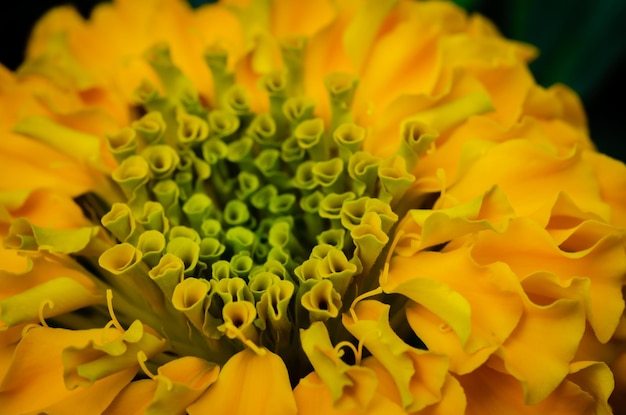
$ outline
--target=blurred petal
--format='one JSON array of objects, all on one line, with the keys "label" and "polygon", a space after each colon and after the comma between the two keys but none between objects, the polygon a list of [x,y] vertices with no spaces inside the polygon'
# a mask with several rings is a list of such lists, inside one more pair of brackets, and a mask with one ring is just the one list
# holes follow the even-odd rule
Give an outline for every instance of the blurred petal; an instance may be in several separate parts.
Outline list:
[{"label": "blurred petal", "polygon": [[610,223],[617,226],[626,227],[626,199],[623,190],[626,185],[626,166],[621,162],[601,154],[586,151],[583,155],[594,168],[596,177],[600,186],[600,192],[604,201],[611,206]]}]

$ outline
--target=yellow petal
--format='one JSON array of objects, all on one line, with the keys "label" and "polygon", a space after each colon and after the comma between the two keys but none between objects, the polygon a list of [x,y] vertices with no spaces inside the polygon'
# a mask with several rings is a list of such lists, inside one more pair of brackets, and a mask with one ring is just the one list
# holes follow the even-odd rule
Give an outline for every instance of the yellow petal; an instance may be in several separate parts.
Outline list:
[{"label": "yellow petal", "polygon": [[[465,413],[466,400],[464,391],[456,378],[448,373],[446,373],[445,382],[441,390],[441,399],[437,402],[430,405],[420,411],[414,412],[423,415],[438,415],[461,414]],[[399,406],[400,404],[400,395],[398,390],[389,371],[377,360],[371,356],[363,360],[363,365],[375,371],[379,381],[377,393],[384,396]],[[296,390],[296,396],[298,399],[297,388]]]},{"label": "yellow petal", "polygon": [[[68,195],[49,190],[40,189],[29,193],[29,191],[0,193],[0,206],[6,207],[11,218],[26,217],[35,225],[47,228],[59,229],[68,228],[78,228],[86,226],[88,222],[79,207]],[[2,220],[1,213],[0,220]]]},{"label": "yellow petal", "polygon": [[209,386],[215,382],[218,377],[219,367],[204,360],[193,356],[186,356],[168,363],[160,367],[156,379],[158,385],[153,403],[147,408],[147,413],[160,414],[164,413],[171,414],[179,413],[184,414],[187,406],[198,398]]},{"label": "yellow petal", "polygon": [[103,415],[143,415],[153,399],[158,383],[148,379],[131,382],[123,388],[103,413]]},{"label": "yellow petal", "polygon": [[529,117],[525,117],[517,123],[510,126],[505,126],[486,115],[472,116],[448,134],[440,137],[434,142],[435,150],[431,149],[420,159],[415,172],[416,176],[420,178],[418,182],[423,190],[438,191],[442,188],[433,189],[426,186],[429,177],[434,178],[438,169],[443,169],[448,180],[452,186],[457,180],[462,180],[467,171],[473,166],[474,162],[485,154],[491,147],[493,143],[501,143],[522,137],[523,139],[549,151],[556,156],[564,157],[572,153],[572,148],[578,146],[583,149],[589,148],[589,137],[560,120],[542,122]]},{"label": "yellow petal", "polygon": [[[594,362],[583,361],[579,362],[573,362],[570,366],[570,373],[566,380],[572,382],[594,399],[596,404],[594,409],[598,415],[608,415],[612,413],[607,401],[613,390],[614,382],[613,375],[608,367],[602,362]],[[619,410],[619,406],[614,409]]]},{"label": "yellow petal", "polygon": [[294,390],[298,413],[300,415],[315,415],[319,414],[330,415],[404,415],[407,413],[398,405],[384,395],[376,394],[372,399],[366,408],[341,409],[333,405],[333,398],[330,390],[320,378],[317,373],[312,372],[300,381],[298,385]]},{"label": "yellow petal", "polygon": [[[20,413],[42,411],[55,404],[65,401],[69,406],[75,397],[78,403],[82,403],[84,412],[101,412],[115,396],[134,376],[135,370],[118,372],[118,374],[94,383],[89,389],[78,388],[71,391],[67,389],[63,380],[63,365],[60,358],[62,350],[73,345],[83,345],[100,336],[102,330],[70,330],[41,327],[36,327],[27,331],[15,350],[12,361],[0,385],[0,407],[8,413]],[[93,399],[94,394],[99,399]],[[66,409],[66,413],[71,413]]]},{"label": "yellow petal", "polygon": [[264,349],[265,354],[259,355],[247,349],[232,356],[222,368],[216,383],[209,388],[196,402],[187,408],[190,415],[197,415],[209,413],[216,414],[240,415],[249,414],[296,414],[296,405],[289,381],[287,370],[284,363],[280,357]]},{"label": "yellow petal", "polygon": [[[76,161],[45,145],[15,134],[7,134],[3,143],[12,142],[10,149],[0,144],[0,176],[2,180],[1,191],[22,191],[24,196],[21,200],[25,200],[27,194],[34,189],[48,188],[53,189],[62,194],[74,196],[96,187],[96,181],[88,174],[91,173]],[[15,174],[15,172],[29,172],[26,174]]]},{"label": "yellow petal", "polygon": [[626,403],[626,394],[623,393],[626,389],[626,355],[622,349],[620,356],[613,361],[610,368],[615,378],[615,389],[610,398],[610,403],[612,407],[617,408],[625,407]]},{"label": "yellow petal", "polygon": [[565,251],[570,252],[582,251],[592,247],[600,239],[604,236],[610,234],[620,234],[619,230],[603,221],[596,215],[590,212],[585,212],[579,209],[567,194],[560,193],[550,211],[545,211],[533,217],[540,224],[544,226],[554,240],[555,244]]},{"label": "yellow petal", "polygon": [[411,412],[415,412],[435,403],[441,400],[441,389],[444,383],[448,367],[448,360],[446,356],[411,347],[405,343],[395,333],[389,324],[389,306],[380,302],[371,300],[366,300],[358,303],[353,311],[352,317],[344,315],[342,321],[347,330],[361,342],[366,349],[381,363],[390,374],[400,394],[400,403],[402,407]]},{"label": "yellow petal", "polygon": [[[394,293],[401,294],[420,304],[441,318],[458,335],[462,345],[466,344],[471,331],[471,306],[467,299],[444,282],[426,277],[417,277],[390,287],[381,280],[381,287],[388,293]],[[391,264],[393,273],[406,275],[410,277],[415,275],[415,266],[413,261],[405,258],[395,257]]]},{"label": "yellow petal", "polygon": [[315,33],[329,23],[334,16],[334,8],[332,2],[327,0],[313,0],[302,2],[297,4],[289,0],[276,0],[272,2],[271,11],[271,25],[269,28],[278,39],[288,37],[303,36],[308,37]]},{"label": "yellow petal", "polygon": [[38,318],[53,317],[74,311],[87,306],[96,304],[101,301],[102,297],[91,291],[73,279],[66,277],[52,279],[13,296],[0,300],[0,331],[5,330],[18,324],[32,322],[36,322]]},{"label": "yellow petal", "polygon": [[472,250],[472,256],[478,264],[488,264],[496,262],[505,262],[518,277],[522,278],[539,270],[554,273],[563,283],[574,277],[582,277],[590,280],[590,290],[580,293],[584,301],[587,312],[587,318],[600,341],[607,342],[617,326],[625,304],[621,294],[624,271],[626,271],[626,257],[623,247],[623,236],[618,233],[604,234],[598,235],[599,239],[589,247],[579,251],[569,252],[560,249],[547,232],[530,219],[519,218],[512,221],[506,231],[501,234],[484,232],[480,234]]},{"label": "yellow petal", "polygon": [[586,126],[587,122],[583,107],[580,99],[573,90],[562,84],[556,84],[547,89],[537,86],[531,87],[524,105],[524,113],[538,118],[547,119],[560,119],[584,132],[587,130]]},{"label": "yellow petal", "polygon": [[97,226],[89,226],[76,229],[52,229],[33,225],[27,218],[19,218],[12,223],[9,229],[9,233],[2,244],[7,248],[31,251],[47,252],[56,254],[85,253],[94,250],[97,252],[101,250],[106,243],[98,239],[102,229]]},{"label": "yellow petal", "polygon": [[504,125],[511,125],[519,120],[522,113],[523,105],[529,89],[534,83],[530,70],[524,65],[519,64],[519,61],[509,65],[500,65],[488,66],[481,62],[475,66],[482,66],[479,68],[470,68],[470,72],[478,79],[487,90],[492,103],[494,112],[488,115]]},{"label": "yellow petal", "polygon": [[70,345],[62,351],[62,358],[64,367],[63,378],[68,389],[74,389],[79,386],[84,387],[92,384],[115,373],[133,369],[135,373],[139,366],[137,353],[142,352],[149,358],[153,357],[164,350],[166,346],[166,341],[149,332],[148,328],[143,326],[139,320],[135,320],[128,329],[122,332],[112,329],[105,329],[97,330],[100,334],[99,338],[89,340],[86,344]]},{"label": "yellow petal", "polygon": [[439,415],[458,414],[465,413],[467,402],[465,394],[461,385],[457,379],[449,374],[447,376],[441,392],[442,396],[441,400],[435,404],[429,406],[420,412],[420,415]]},{"label": "yellow petal", "polygon": [[496,184],[501,187],[518,215],[529,215],[553,203],[559,192],[566,192],[581,210],[593,212],[606,220],[609,216],[609,207],[600,197],[600,189],[593,170],[590,165],[583,161],[580,148],[572,148],[569,154],[562,156],[547,149],[543,145],[520,139],[514,139],[488,148],[483,153],[477,153],[473,164],[465,171],[463,176],[448,189],[447,195],[455,198],[460,201],[470,200]]},{"label": "yellow petal", "polygon": [[584,152],[583,157],[593,166],[596,178],[599,184],[601,197],[611,208],[609,222],[617,226],[626,227],[626,195],[623,190],[626,185],[626,165],[622,162],[613,159],[605,155],[593,152]]},{"label": "yellow petal", "polygon": [[[393,27],[388,29],[370,46],[370,50],[366,65],[362,66],[362,88],[368,92],[368,96],[376,98],[375,102],[371,102],[374,111],[379,113],[383,110],[396,98],[403,95],[416,94],[430,94],[434,87],[440,70],[441,60],[437,40],[438,28],[429,24],[423,16],[422,11],[410,14],[405,10],[393,12],[400,13],[404,12],[408,17],[397,22]],[[430,7],[424,3],[413,3],[406,2],[401,4],[401,9],[418,8],[424,9]],[[406,47],[406,40],[410,38],[410,47]]]},{"label": "yellow petal", "polygon": [[[427,302],[419,301],[414,305],[408,305],[406,310],[408,322],[416,333],[432,351],[445,354],[450,357],[450,370],[456,373],[466,373],[473,370],[482,363],[503,344],[516,327],[521,317],[523,308],[520,292],[521,288],[515,275],[503,264],[492,264],[488,266],[480,266],[471,259],[468,248],[446,252],[423,252],[412,258],[393,258],[390,274],[400,276],[405,275],[409,278],[430,280],[447,285],[467,303],[469,319],[464,321],[467,327],[460,325],[460,320],[448,317],[453,306],[444,296],[435,295]],[[464,332],[470,332],[465,342],[462,336]],[[494,313],[494,308],[500,311]],[[416,270],[418,263],[420,270]]]},{"label": "yellow petal", "polygon": [[131,383],[121,392],[103,414],[110,415],[150,414],[157,415],[161,414],[182,415],[186,414],[186,408],[194,401],[217,379],[219,367],[196,357],[186,356],[169,362],[159,367],[157,376],[150,380],[144,380]]},{"label": "yellow petal", "polygon": [[[36,287],[49,281],[58,278],[71,278],[90,291],[94,292],[96,289],[93,281],[82,267],[70,261],[65,261],[61,258],[50,256],[36,255],[23,258],[24,262],[17,263],[17,258],[13,258],[16,262],[15,267],[20,269],[5,269],[0,270],[0,299],[4,299]],[[7,264],[3,262],[1,265],[4,268]],[[2,252],[12,252],[3,250]]]},{"label": "yellow petal", "polygon": [[[526,300],[524,313],[515,331],[511,334],[498,354],[503,358],[506,370],[521,382],[526,403],[531,405],[540,402],[553,392],[569,372],[569,363],[576,351],[584,330],[584,307],[578,300],[560,299],[548,305],[538,305]],[[530,349],[535,349],[534,353],[528,353]],[[536,350],[538,344],[542,347]]]},{"label": "yellow petal", "polygon": [[433,247],[476,232],[489,229],[501,233],[506,227],[509,219],[513,217],[514,213],[502,192],[498,187],[494,187],[484,194],[473,200],[451,207],[436,209],[415,209],[408,211],[395,232],[403,232],[398,238],[396,252],[403,256],[409,256],[427,248]]},{"label": "yellow petal", "polygon": [[398,0],[387,0],[383,1],[375,0],[365,0],[351,20],[343,36],[343,45],[354,66],[355,70],[359,72],[377,35],[380,28],[387,15],[397,4]]},{"label": "yellow petal", "polygon": [[[46,117],[31,116],[20,120],[13,130],[17,133],[22,134],[41,141],[74,158],[80,162],[99,167],[99,162],[101,143],[98,137],[93,136],[77,131],[56,123]],[[71,141],[72,145],[68,145]]]},{"label": "yellow petal", "polygon": [[83,19],[75,8],[69,6],[55,7],[47,13],[36,23],[28,43],[26,57],[37,56],[45,50],[47,40],[52,34],[68,30],[77,29],[84,25]]},{"label": "yellow petal", "polygon": [[301,329],[301,339],[302,347],[315,371],[330,390],[334,406],[339,409],[366,408],[371,403],[377,382],[375,375],[371,370],[360,366],[350,365],[342,361],[331,343],[328,332],[324,323],[318,321],[313,323],[308,329]]},{"label": "yellow petal", "polygon": [[102,379],[87,388],[75,389],[76,393],[71,394],[60,401],[43,409],[41,412],[50,414],[69,415],[74,415],[77,410],[94,413],[99,413],[105,409],[113,397],[115,397],[122,387],[128,383],[135,376],[136,372],[133,368],[113,374],[113,375]]},{"label": "yellow petal", "polygon": [[[583,415],[594,413],[606,415],[610,413],[606,408],[605,393],[613,387],[609,374],[604,364],[590,365],[590,370],[582,370],[573,376],[567,378],[544,400],[534,405],[525,405],[521,386],[514,378],[505,374],[485,366],[469,375],[463,376],[459,378],[467,397],[467,415],[501,414],[540,415]],[[581,370],[585,364],[577,364],[574,370]],[[603,391],[598,395],[593,391]]]},{"label": "yellow petal", "polygon": [[85,69],[76,61],[69,48],[66,34],[62,32],[55,32],[50,34],[42,44],[43,48],[37,56],[27,60],[20,66],[18,73],[22,76],[41,76],[64,88],[71,88],[86,89],[93,86],[94,82]]}]

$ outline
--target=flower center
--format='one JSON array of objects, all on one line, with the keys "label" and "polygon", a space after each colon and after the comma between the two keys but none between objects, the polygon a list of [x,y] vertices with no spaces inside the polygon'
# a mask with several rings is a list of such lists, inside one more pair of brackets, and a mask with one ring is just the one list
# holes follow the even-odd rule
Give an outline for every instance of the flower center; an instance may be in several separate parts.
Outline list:
[{"label": "flower center", "polygon": [[[300,331],[315,322],[325,322],[330,335],[346,347],[349,334],[340,324],[340,316],[369,293],[381,295],[378,279],[386,260],[391,231],[398,219],[399,202],[413,181],[403,157],[396,155],[384,160],[360,150],[368,131],[353,122],[350,108],[358,81],[346,73],[331,74],[325,79],[331,108],[330,120],[315,117],[315,104],[300,94],[299,78],[281,70],[264,76],[260,83],[268,95],[269,113],[252,113],[247,91],[234,82],[234,76],[226,69],[224,53],[210,52],[205,56],[216,83],[214,105],[209,108],[170,59],[167,47],[157,46],[146,55],[166,90],[162,96],[154,85],[144,81],[134,93],[144,115],[106,141],[120,166],[111,174],[127,201],[114,204],[100,221],[118,243],[100,256],[99,265],[105,274],[115,275],[113,304],[123,325],[139,318],[169,340],[169,356],[192,354],[220,364],[245,346],[262,353],[261,347],[280,355],[290,367],[301,368],[290,374],[295,381],[311,370],[300,344]],[[140,292],[146,305],[132,304]]]}]

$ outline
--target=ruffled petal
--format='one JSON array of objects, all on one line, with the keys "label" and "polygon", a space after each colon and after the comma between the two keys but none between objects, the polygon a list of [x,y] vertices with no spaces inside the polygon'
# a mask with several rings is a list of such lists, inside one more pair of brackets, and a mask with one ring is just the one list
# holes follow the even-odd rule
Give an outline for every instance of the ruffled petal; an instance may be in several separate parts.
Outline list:
[{"label": "ruffled petal", "polygon": [[[584,330],[584,307],[579,301],[572,299],[565,299],[561,298],[547,305],[538,305],[526,299],[524,313],[514,332],[509,336],[498,355],[502,357],[507,372],[521,381],[525,402],[530,405],[536,404],[547,398],[562,381],[569,372],[569,362],[573,359]],[[536,348],[539,343],[543,346],[530,355],[527,350]]]},{"label": "ruffled petal", "polygon": [[565,282],[576,276],[590,279],[590,289],[578,293],[584,301],[588,319],[600,341],[607,341],[616,328],[624,307],[621,290],[626,263],[621,232],[601,233],[593,244],[578,251],[569,252],[558,247],[548,233],[530,219],[518,218],[510,223],[507,231],[501,234],[491,233],[482,233],[477,239],[472,251],[472,257],[480,264],[488,264],[496,262],[504,262],[521,279],[532,273],[537,271],[537,258],[541,258],[540,266],[542,271],[554,273],[560,281]]},{"label": "ruffled petal", "polygon": [[[449,355],[451,371],[462,374],[473,370],[480,365],[505,342],[518,325],[523,312],[522,300],[520,296],[521,288],[514,275],[502,264],[493,264],[489,266],[480,266],[472,260],[467,249],[461,249],[442,253],[424,252],[412,258],[395,257],[392,261],[390,275],[410,275],[417,280],[432,281],[447,285],[468,307],[463,319],[449,317],[455,306],[450,297],[431,292],[432,300],[424,301],[412,292],[407,294],[418,304],[408,305],[406,310],[408,321],[414,331],[425,343],[430,350]],[[463,279],[456,278],[463,274]],[[415,269],[419,264],[419,272]],[[494,313],[494,308],[500,311]]]},{"label": "ruffled petal", "polygon": [[475,154],[473,163],[464,173],[447,191],[446,196],[461,201],[469,200],[496,184],[500,186],[518,215],[528,215],[548,206],[555,200],[559,192],[566,192],[582,210],[593,212],[606,220],[609,216],[609,206],[600,198],[600,189],[593,170],[590,165],[584,162],[581,148],[572,148],[568,154],[560,155],[548,150],[543,146],[523,139],[515,139],[496,145],[488,146]]},{"label": "ruffled petal", "polygon": [[583,155],[594,168],[596,177],[600,186],[600,191],[603,199],[611,208],[610,223],[622,227],[626,226],[626,202],[623,190],[626,183],[626,164],[601,154],[586,151]]},{"label": "ruffled petal", "polygon": [[503,193],[498,187],[494,187],[479,197],[470,201],[450,207],[433,210],[409,210],[397,228],[396,253],[403,256],[409,256],[423,250],[444,244],[469,234],[488,229],[501,233],[506,227],[509,219],[513,218],[514,214]]}]

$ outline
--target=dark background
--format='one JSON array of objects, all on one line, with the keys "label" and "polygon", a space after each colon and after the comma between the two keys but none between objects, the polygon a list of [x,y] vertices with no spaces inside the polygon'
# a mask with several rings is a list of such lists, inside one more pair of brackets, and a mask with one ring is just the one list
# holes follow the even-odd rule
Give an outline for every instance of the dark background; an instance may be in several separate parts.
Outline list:
[{"label": "dark background", "polygon": [[[626,116],[626,36],[626,0],[455,0],[469,11],[477,11],[490,18],[506,37],[527,42],[539,47],[542,55],[530,66],[539,84],[546,86],[559,82],[567,84],[580,94],[587,112],[591,134],[600,151],[626,162],[626,133],[622,123]],[[22,60],[26,39],[35,20],[50,8],[61,4],[72,3],[85,17],[99,0],[23,0],[19,2],[3,0],[0,6],[0,63],[14,70]],[[188,0],[194,5],[202,4],[205,0]]]}]

